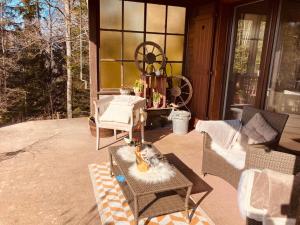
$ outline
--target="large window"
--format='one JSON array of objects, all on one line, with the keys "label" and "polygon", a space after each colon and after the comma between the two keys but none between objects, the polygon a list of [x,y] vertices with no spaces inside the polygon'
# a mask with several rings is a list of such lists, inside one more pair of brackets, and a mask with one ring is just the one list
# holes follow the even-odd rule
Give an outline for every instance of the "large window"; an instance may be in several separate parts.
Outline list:
[{"label": "large window", "polygon": [[185,26],[186,8],[181,7],[136,2],[121,0],[100,0],[100,89],[109,88],[131,87],[136,79],[140,78],[140,73],[136,67],[134,61],[134,53],[137,46],[144,41],[152,41],[160,45],[163,49],[167,56],[168,61],[173,66],[167,65],[167,74],[170,74],[172,69],[172,74],[181,75],[183,66],[184,56]]},{"label": "large window", "polygon": [[300,12],[300,2],[295,0],[282,1],[281,17],[280,18],[278,34],[276,45],[274,50],[272,75],[269,84],[267,96],[267,109],[274,111],[300,115]]}]

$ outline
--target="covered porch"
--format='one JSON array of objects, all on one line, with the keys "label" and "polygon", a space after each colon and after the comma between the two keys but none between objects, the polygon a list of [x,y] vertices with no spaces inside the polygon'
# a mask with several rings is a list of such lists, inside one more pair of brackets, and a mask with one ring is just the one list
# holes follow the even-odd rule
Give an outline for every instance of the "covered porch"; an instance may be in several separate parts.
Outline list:
[{"label": "covered porch", "polygon": [[[158,71],[154,67],[154,71],[147,72],[148,67],[144,64],[145,73],[135,68],[133,56],[137,45],[141,42],[152,41],[160,45],[167,59],[167,64],[171,64],[171,71],[166,67],[163,73],[167,77],[174,75],[185,76],[191,83],[193,90],[193,94],[186,106],[191,112],[192,118],[190,125],[192,131],[198,120],[209,120],[232,119],[240,118],[245,106],[253,106],[257,108],[274,112],[289,114],[289,118],[279,145],[299,154],[300,107],[299,103],[299,54],[293,50],[299,48],[299,12],[294,9],[300,9],[299,1],[271,1],[267,0],[255,1],[177,1],[160,0],[138,1],[105,1],[89,0],[90,28],[90,54],[91,104],[103,94],[119,95],[121,89],[133,88],[135,80],[152,74],[155,80]],[[242,224],[246,222],[240,218],[236,203],[236,191],[217,178],[209,175],[204,180],[213,191],[203,198],[201,204],[216,224]],[[201,173],[199,166],[203,156],[201,151],[202,141],[194,130],[181,139],[171,134],[160,140],[154,141],[163,153],[175,154],[182,161],[199,177]],[[148,131],[149,135],[163,133],[166,129],[160,129],[155,131]],[[161,108],[162,111],[168,108],[168,99]],[[152,100],[145,90],[143,97]],[[153,112],[151,103],[147,108],[149,113]],[[197,194],[197,198],[201,200],[201,194]],[[92,116],[95,109],[91,106]],[[218,211],[220,205],[224,210]],[[225,210],[228,207],[234,210]]]},{"label": "covered porch", "polygon": [[[89,0],[90,74],[90,90],[91,116],[96,112],[93,103],[102,94],[119,95],[121,88],[132,88],[134,81],[141,76],[134,64],[133,54],[137,45],[141,42],[150,40],[160,44],[172,64],[173,72],[186,77],[192,83],[193,95],[187,106],[193,114],[189,133],[183,136],[173,135],[171,125],[145,131],[145,140],[152,143],[192,181],[196,191],[192,193],[192,197],[208,215],[215,225],[245,225],[245,220],[241,218],[238,207],[237,190],[223,179],[212,175],[202,176],[203,142],[202,135],[194,130],[196,120],[213,120],[238,118],[244,106],[251,105],[257,108],[290,115],[279,144],[280,146],[295,152],[299,155],[300,147],[300,103],[299,99],[300,49],[300,30],[299,1],[270,0],[252,1],[235,0],[205,1],[138,0],[134,1],[120,0]],[[88,125],[88,118],[34,121],[0,128],[0,135],[5,141],[0,141],[0,172],[4,179],[0,181],[0,200],[6,204],[0,204],[0,224],[101,224],[90,175],[87,165],[107,163],[109,159],[107,147],[95,152],[95,138],[91,135]],[[101,138],[101,146],[115,141],[111,138]],[[126,15],[133,15],[129,20],[133,20],[131,25],[126,24]],[[155,21],[153,30],[148,30],[148,23]],[[125,144],[121,141],[113,145]],[[159,12],[160,16],[152,12]]]}]

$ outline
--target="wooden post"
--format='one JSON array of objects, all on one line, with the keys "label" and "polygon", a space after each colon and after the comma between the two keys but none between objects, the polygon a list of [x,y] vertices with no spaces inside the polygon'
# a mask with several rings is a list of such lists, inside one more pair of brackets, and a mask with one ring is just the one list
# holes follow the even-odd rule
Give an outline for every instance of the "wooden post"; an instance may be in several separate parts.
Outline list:
[{"label": "wooden post", "polygon": [[94,100],[97,100],[97,94],[99,87],[100,82],[99,75],[99,39],[100,39],[99,35],[99,31],[100,9],[100,5],[99,0],[88,0],[89,25],[89,64],[90,86],[90,115],[94,115],[95,111],[95,109],[93,103]]}]

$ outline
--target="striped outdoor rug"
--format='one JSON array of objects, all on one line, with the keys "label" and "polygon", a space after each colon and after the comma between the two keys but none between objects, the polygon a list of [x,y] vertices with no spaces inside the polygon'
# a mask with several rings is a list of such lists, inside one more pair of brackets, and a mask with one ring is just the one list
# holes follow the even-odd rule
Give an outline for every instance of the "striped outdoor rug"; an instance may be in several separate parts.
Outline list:
[{"label": "striped outdoor rug", "polygon": [[[122,192],[118,183],[115,178],[110,176],[109,171],[109,164],[105,163],[100,165],[94,164],[89,165],[89,170],[93,185],[96,200],[100,217],[103,225],[134,225],[134,218],[131,210]],[[147,224],[150,225],[187,225],[184,212],[178,212],[172,214],[156,217],[149,219],[143,219],[139,220],[139,225]],[[199,207],[196,209],[192,219],[190,225],[215,225],[209,218],[203,210]]]}]

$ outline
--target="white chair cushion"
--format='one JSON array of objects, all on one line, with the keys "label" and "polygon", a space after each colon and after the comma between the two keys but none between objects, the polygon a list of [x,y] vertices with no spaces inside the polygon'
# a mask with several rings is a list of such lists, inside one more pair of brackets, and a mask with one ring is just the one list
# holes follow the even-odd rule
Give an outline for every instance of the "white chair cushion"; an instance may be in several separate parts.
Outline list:
[{"label": "white chair cushion", "polygon": [[246,219],[246,217],[248,217],[262,222],[264,217],[266,214],[266,210],[261,209],[257,209],[251,206],[250,202],[253,183],[254,181],[254,174],[256,173],[260,173],[261,171],[257,169],[249,169],[244,171],[241,175],[238,187],[238,204],[240,212],[243,218]]},{"label": "white chair cushion", "polygon": [[132,110],[133,107],[131,106],[122,105],[110,104],[105,111],[99,118],[100,122],[115,122],[129,124],[130,122],[130,121]]},{"label": "white chair cushion", "polygon": [[98,103],[100,107],[98,109],[99,115],[101,115],[105,112],[107,108],[110,104],[111,102],[114,98],[114,96],[112,95],[100,95],[99,98]]},{"label": "white chair cushion", "polygon": [[[130,124],[131,116],[133,110],[135,105],[144,100],[145,99],[138,96],[120,95],[118,96],[100,96],[100,109],[99,118],[98,118],[100,122],[114,122],[119,123]],[[133,117],[133,125],[136,125],[138,123],[139,119],[140,111],[138,107],[134,112]]]},{"label": "white chair cushion", "polygon": [[237,169],[242,170],[245,166],[246,156],[246,152],[241,149],[238,147],[234,147],[234,146],[230,149],[226,149],[221,147],[215,143],[213,141],[210,148],[214,151],[226,161],[231,165]]}]

